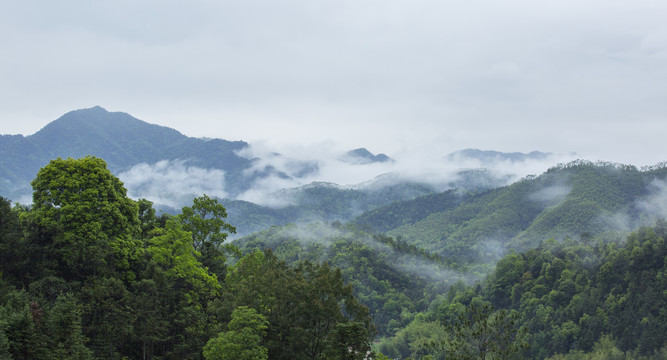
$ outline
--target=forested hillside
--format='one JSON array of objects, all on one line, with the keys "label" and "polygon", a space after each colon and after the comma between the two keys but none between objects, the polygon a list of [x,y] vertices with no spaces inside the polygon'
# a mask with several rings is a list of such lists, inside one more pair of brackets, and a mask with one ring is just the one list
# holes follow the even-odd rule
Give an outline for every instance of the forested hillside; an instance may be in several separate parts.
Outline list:
[{"label": "forested hillside", "polygon": [[[473,186],[398,202],[367,212],[351,223],[316,221],[274,227],[231,242],[229,238],[237,229],[220,201],[205,195],[195,198],[176,215],[157,214],[150,201],[130,199],[122,183],[110,172],[102,159],[90,156],[79,159],[55,159],[39,171],[33,182],[33,204],[14,206],[0,197],[0,357],[15,359],[123,359],[238,359],[242,353],[255,359],[361,359],[366,357],[412,359],[523,358],[666,358],[667,226],[664,219],[665,166],[643,169],[612,164],[570,163],[496,190]],[[314,198],[311,211],[338,213],[354,201],[373,203],[373,194],[320,185],[298,190],[303,204]],[[499,234],[495,243],[486,242],[489,234]],[[430,235],[444,231],[451,236],[438,238]],[[397,190],[422,191],[418,185]],[[390,235],[403,230],[404,237]]]},{"label": "forested hillside", "polygon": [[289,223],[301,223],[317,221],[346,221],[353,218],[366,211],[386,204],[437,192],[434,187],[423,183],[405,181],[391,184],[382,184],[375,186],[344,187],[329,183],[315,183],[292,189],[284,189],[272,194],[271,198],[282,205],[273,207],[254,204],[246,201],[225,199],[221,201],[229,211],[231,221],[240,229],[239,233],[246,235],[269,228],[275,225],[285,225]]},{"label": "forested hillside", "polygon": [[298,226],[293,224],[282,227],[277,227],[242,238],[235,242],[243,252],[271,249],[276,256],[290,264],[295,264],[301,261],[326,262],[332,266],[341,269],[345,281],[353,285],[355,295],[364,305],[368,306],[380,336],[390,335],[407,324],[417,312],[426,310],[433,299],[461,279],[470,283],[481,276],[482,269],[469,269],[464,265],[453,267],[446,264],[439,258],[403,241],[382,235],[372,235],[361,230],[352,225],[344,225],[337,222],[332,224],[320,223],[312,223]]},{"label": "forested hillside", "polygon": [[[0,196],[23,203],[31,203],[31,182],[40,168],[55,158],[78,158],[89,155],[105,159],[111,172],[122,179],[131,197],[150,199],[158,210],[175,214],[195,196],[206,193],[221,200],[230,211],[230,220],[238,226],[240,235],[266,229],[273,225],[315,220],[330,221],[347,221],[366,211],[394,202],[434,193],[441,189],[429,182],[405,177],[401,174],[388,174],[368,179],[354,186],[340,186],[325,182],[308,180],[317,176],[321,166],[328,161],[355,171],[377,163],[393,163],[392,159],[383,154],[374,154],[362,147],[342,154],[336,159],[292,159],[275,152],[254,154],[247,142],[188,137],[173,129],[144,122],[125,113],[108,111],[100,107],[70,111],[32,135],[0,135]],[[491,188],[507,183],[509,177],[482,171],[475,172],[463,171],[439,186],[450,188]],[[273,185],[274,182],[289,187],[285,189]]]},{"label": "forested hillside", "polygon": [[[381,352],[396,358],[479,358],[479,353],[462,345],[482,322],[488,331],[504,331],[491,341],[502,344],[494,350],[489,342],[488,350],[501,358],[539,358],[572,352],[569,356],[584,356],[585,352],[625,354],[631,359],[662,352],[664,341],[664,284],[665,233],[660,205],[665,172],[664,166],[645,169],[602,163],[576,162],[559,166],[538,177],[530,177],[504,188],[466,192],[452,190],[392,204],[367,212],[348,225],[316,223],[278,227],[243,238],[237,242],[244,251],[271,248],[279,258],[292,262],[303,260],[324,261],[342,269],[344,278],[354,285],[356,296],[369,307],[382,340]],[[449,227],[452,232],[471,226],[478,229],[466,238],[476,241],[481,233],[492,234],[507,229],[509,235],[485,249],[487,256],[453,256],[447,238],[432,242],[440,251],[420,247],[428,237],[394,237],[371,232],[408,227],[404,224],[415,224],[429,231]],[[638,293],[619,295],[637,284],[623,264],[638,263],[627,256],[639,255],[639,250],[654,257],[641,270],[650,285],[637,285],[638,289],[654,288],[640,301]],[[603,270],[612,272],[615,279],[626,279],[612,289],[597,283]],[[622,316],[634,316],[651,320],[652,327],[636,328],[630,332],[617,324],[641,325]],[[655,229],[645,228],[624,241],[631,228],[657,222]],[[610,300],[624,298],[623,314]],[[535,324],[538,307],[545,318],[539,326]],[[478,251],[474,246],[458,244],[467,251]],[[523,258],[520,268],[513,260]],[[487,280],[474,285],[488,274]],[[624,302],[635,297],[631,305]],[[425,219],[432,221],[430,230]],[[560,283],[568,278],[573,283]]]},{"label": "forested hillside", "polygon": [[314,223],[307,225],[278,227],[238,240],[241,249],[247,252],[270,248],[277,257],[291,263],[302,261],[323,261],[342,269],[342,277],[353,285],[356,297],[369,308],[382,340],[378,350],[392,358],[466,359],[483,358],[480,351],[486,352],[488,358],[544,358],[561,354],[570,358],[583,358],[596,355],[600,358],[663,358],[667,355],[665,279],[667,247],[665,241],[667,226],[663,219],[653,227],[643,227],[625,238],[616,232],[581,241],[569,238],[562,240],[546,239],[535,248],[522,253],[512,251],[500,260],[495,267],[452,263],[404,241],[383,235],[371,235],[351,225]]},{"label": "forested hillside", "polygon": [[667,174],[667,167],[661,166],[644,169],[609,163],[594,163],[578,161],[554,167],[539,176],[527,177],[508,186],[486,191],[462,193],[452,192],[425,196],[411,201],[391,204],[361,215],[354,222],[360,226],[387,233],[457,262],[486,262],[497,256],[498,248],[524,250],[534,247],[542,240],[553,237],[559,239],[566,237],[579,239],[598,236],[607,231],[628,231],[643,224],[649,224],[656,220],[656,214],[665,207],[654,199],[661,199]]},{"label": "forested hillside", "polygon": [[558,354],[568,354],[554,357],[560,359],[634,359],[647,358],[664,359],[667,355],[667,305],[666,290],[667,224],[662,220],[654,227],[641,229],[633,233],[622,243],[611,241],[588,245],[569,239],[561,243],[549,240],[524,253],[511,253],[499,262],[494,273],[482,283],[472,287],[459,284],[451,288],[436,306],[414,318],[412,323],[392,337],[383,341],[380,349],[390,357],[420,357],[430,354],[434,359],[483,358],[484,353],[489,358],[530,358],[541,359]]},{"label": "forested hillside", "polygon": [[366,354],[376,332],[366,309],[352,294],[352,288],[344,283],[340,270],[325,264],[302,261],[289,267],[270,252],[254,252],[243,257],[232,266],[227,265],[226,257],[240,254],[234,247],[225,243],[227,235],[236,229],[225,221],[226,211],[217,201],[206,196],[197,198],[177,216],[157,216],[149,201],[129,199],[121,182],[111,174],[103,160],[92,156],[80,159],[54,160],[41,169],[33,182],[34,193],[32,206],[10,207],[10,202],[0,198],[0,358],[6,359],[239,359],[251,353],[253,359],[286,359],[349,358],[350,354]]}]

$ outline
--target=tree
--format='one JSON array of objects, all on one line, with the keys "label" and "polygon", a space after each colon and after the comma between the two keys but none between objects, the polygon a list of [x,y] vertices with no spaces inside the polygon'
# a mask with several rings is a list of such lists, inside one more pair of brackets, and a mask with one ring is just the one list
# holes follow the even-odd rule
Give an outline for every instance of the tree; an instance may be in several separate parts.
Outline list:
[{"label": "tree", "polygon": [[[201,254],[201,262],[213,273],[220,277],[224,277],[224,269],[225,259],[222,245],[229,233],[235,233],[236,229],[224,220],[227,216],[226,210],[218,201],[207,196],[207,194],[194,199],[192,207],[182,207],[182,213],[177,216],[183,229],[191,233],[193,249]],[[230,245],[225,248],[238,253],[234,246]]]},{"label": "tree", "polygon": [[81,317],[81,310],[72,293],[59,295],[52,308],[46,325],[50,334],[49,339],[52,344],[51,348],[54,358],[61,359],[75,359],[79,360],[88,359],[92,359],[92,354],[90,350],[86,348],[85,344],[88,339],[82,334]]},{"label": "tree", "polygon": [[148,239],[150,232],[158,226],[158,217],[156,216],[156,212],[151,201],[144,199],[140,199],[137,201],[138,209],[138,218],[140,223],[141,229],[141,239]]},{"label": "tree", "polygon": [[190,234],[182,229],[178,222],[168,220],[162,235],[149,239],[148,251],[151,255],[154,262],[164,270],[166,275],[177,283],[179,291],[184,292],[189,302],[195,302],[217,294],[220,286],[215,274],[210,274],[205,266],[198,259],[200,255],[193,247]]},{"label": "tree", "polygon": [[126,196],[126,190],[120,180],[109,171],[104,160],[90,156],[79,159],[55,159],[41,169],[32,183],[33,189],[33,210],[35,221],[51,238],[53,246],[62,264],[61,272],[65,278],[78,280],[93,275],[114,274],[121,272],[128,278],[134,278],[131,268],[136,261],[141,247],[135,237],[140,231],[137,204]]},{"label": "tree", "polygon": [[182,212],[178,217],[182,225],[184,230],[192,233],[192,240],[194,249],[198,251],[202,250],[206,243],[210,243],[217,246],[221,245],[225,240],[229,233],[235,233],[236,229],[232,226],[224,221],[227,216],[226,210],[218,201],[207,196],[207,194],[194,199],[192,207],[183,207]]},{"label": "tree", "polygon": [[7,276],[19,277],[25,273],[28,269],[25,253],[27,249],[26,250],[21,241],[20,224],[17,212],[12,210],[10,201],[0,197],[0,272],[6,280]]},{"label": "tree", "polygon": [[[335,340],[336,325],[341,323],[354,322],[362,324],[363,331],[358,339],[345,338],[345,342],[354,344],[358,350],[369,344],[375,333],[366,307],[358,303],[352,292],[352,287],[344,283],[340,270],[329,267],[326,263],[322,265],[305,262],[300,263],[294,268],[290,268],[270,251],[264,252],[256,251],[247,255],[229,269],[225,283],[228,293],[224,296],[232,306],[249,306],[266,316],[270,323],[265,340],[265,344],[272,359],[319,359]],[[344,333],[342,327],[339,335],[349,335],[351,332]],[[355,330],[360,328],[355,325]]]},{"label": "tree", "polygon": [[240,306],[235,309],[232,314],[232,318],[228,326],[228,331],[219,333],[217,337],[213,338],[207,342],[203,353],[206,360],[264,360],[268,359],[268,351],[266,347],[262,345],[262,341],[268,327],[268,322],[265,316],[256,312],[256,310],[245,306]]},{"label": "tree", "polygon": [[449,351],[446,358],[457,359],[510,359],[521,358],[521,353],[524,348],[522,336],[524,329],[517,329],[518,313],[509,313],[504,309],[494,312],[492,306],[485,303],[477,304],[473,301],[469,306],[467,314],[461,316],[458,323],[453,328],[453,339],[449,345]]},{"label": "tree", "polygon": [[336,324],[327,348],[325,354],[326,359],[355,360],[362,360],[367,359],[371,351],[370,343],[368,341],[368,333],[364,324],[360,322],[343,322]]},{"label": "tree", "polygon": [[34,312],[30,305],[28,293],[22,290],[16,290],[10,292],[0,299],[0,354],[9,352],[10,359],[44,359],[48,358],[49,350],[46,344],[48,340],[43,337],[39,330],[41,323],[40,312]]}]

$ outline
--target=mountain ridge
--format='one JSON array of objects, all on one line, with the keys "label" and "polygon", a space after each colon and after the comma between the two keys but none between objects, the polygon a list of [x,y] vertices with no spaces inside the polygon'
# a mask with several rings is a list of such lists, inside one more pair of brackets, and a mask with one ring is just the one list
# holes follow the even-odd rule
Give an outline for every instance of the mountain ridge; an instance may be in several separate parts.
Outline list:
[{"label": "mountain ridge", "polygon": [[[0,189],[5,196],[15,197],[29,189],[27,185],[34,177],[39,169],[55,158],[78,158],[89,155],[103,158],[114,173],[122,172],[139,163],[153,163],[163,160],[183,159],[196,166],[222,169],[230,173],[230,178],[241,177],[242,170],[250,166],[253,160],[237,155],[237,151],[248,147],[248,143],[241,141],[229,141],[220,139],[206,140],[187,137],[176,130],[163,126],[148,123],[123,112],[110,112],[101,107],[96,107],[71,111],[51,122],[32,135],[0,135],[0,168],[4,175],[4,187]],[[218,156],[206,158],[197,156],[202,153],[210,153]],[[8,183],[14,185],[15,189],[9,188]]]}]

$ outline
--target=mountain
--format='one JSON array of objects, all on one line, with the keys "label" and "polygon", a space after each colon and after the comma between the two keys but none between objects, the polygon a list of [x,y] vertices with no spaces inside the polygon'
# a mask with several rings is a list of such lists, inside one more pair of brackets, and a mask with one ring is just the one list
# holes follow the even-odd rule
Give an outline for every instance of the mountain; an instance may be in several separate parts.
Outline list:
[{"label": "mountain", "polygon": [[527,249],[547,238],[594,238],[608,231],[628,231],[666,215],[663,200],[667,194],[667,166],[643,169],[617,164],[578,161],[552,168],[540,176],[527,177],[510,185],[494,189],[464,194],[450,192],[428,195],[412,200],[387,205],[361,215],[354,222],[359,226],[379,231],[386,231],[388,235],[398,237],[427,250],[453,259],[484,262],[502,253],[508,248]]},{"label": "mountain", "polygon": [[346,222],[366,211],[394,202],[413,198],[437,192],[434,188],[428,184],[404,181],[395,183],[372,186],[360,187],[347,187],[329,183],[317,182],[295,188],[281,190],[271,195],[274,199],[283,205],[278,207],[261,206],[247,201],[226,199],[222,201],[229,215],[228,220],[237,227],[238,237],[266,229],[276,225],[283,225],[291,223],[305,223],[317,221],[324,221],[328,222],[339,221]]},{"label": "mountain", "polygon": [[[390,336],[410,329],[410,322],[439,319],[446,312],[455,318],[461,307],[452,309],[432,305],[442,300],[447,289],[454,288],[463,293],[463,287],[494,273],[495,282],[488,285],[492,296],[501,285],[506,297],[518,303],[523,297],[515,295],[515,287],[542,276],[553,281],[560,278],[550,274],[548,265],[566,274],[559,259],[550,265],[541,259],[545,256],[562,258],[580,270],[598,266],[592,251],[603,252],[611,251],[631,232],[644,225],[660,224],[667,215],[667,165],[641,169],[626,165],[578,161],[553,167],[539,176],[529,176],[507,186],[492,188],[456,188],[443,192],[423,195],[410,200],[396,201],[365,212],[347,224],[319,222],[278,225],[234,241],[245,252],[270,249],[280,258],[292,264],[302,260],[318,262],[325,261],[341,269],[345,280],[353,284],[356,295],[370,310],[381,336]],[[553,296],[561,294],[544,287],[541,281],[532,281],[539,292],[531,294],[542,302],[551,302]],[[521,264],[521,272],[506,263],[526,252],[538,255],[530,266]],[[467,306],[473,298],[469,293],[487,283],[481,283],[460,296]],[[427,318],[413,315],[428,310],[438,313]],[[338,204],[337,195],[323,203]],[[658,262],[651,271],[655,272],[664,264]],[[559,244],[565,244],[567,251],[558,250]],[[656,246],[664,245],[664,239],[660,239]],[[645,246],[640,246],[647,253],[652,252]],[[501,268],[495,265],[502,257]],[[570,300],[562,300],[564,306]],[[493,304],[505,307],[505,303]]]},{"label": "mountain", "polygon": [[152,164],[162,160],[183,159],[190,165],[205,168],[214,168],[223,170],[228,174],[230,189],[238,191],[243,190],[242,170],[251,166],[252,160],[237,155],[238,151],[245,148],[249,145],[243,141],[209,140],[190,138],[173,129],[147,123],[121,112],[109,112],[98,106],[92,108],[73,111],[50,123],[34,134],[29,136],[13,135],[0,135],[0,169],[2,177],[0,190],[3,196],[16,199],[30,192],[29,184],[39,169],[53,159],[70,157],[75,158],[91,155],[103,158],[112,172],[117,173],[128,170],[133,166],[142,163]]},{"label": "mountain", "polygon": [[[188,137],[173,129],[148,123],[121,112],[111,112],[98,106],[69,112],[32,135],[0,135],[0,196],[22,202],[30,202],[31,182],[42,167],[54,158],[78,158],[90,155],[104,159],[112,172],[121,178],[133,199],[146,198],[154,202],[156,208],[169,213],[175,213],[195,197],[204,193],[224,200],[232,221],[242,234],[265,229],[273,225],[317,220],[326,221],[348,221],[362,213],[393,202],[411,199],[450,188],[477,189],[489,189],[506,184],[511,177],[478,170],[463,170],[434,186],[431,178],[414,180],[399,173],[388,173],[354,186],[343,186],[322,182],[307,184],[317,178],[320,171],[331,159],[293,159],[271,151],[257,154],[247,142],[217,139]],[[343,167],[356,173],[363,166],[377,164],[394,164],[394,160],[384,154],[374,154],[363,147],[347,152],[333,160],[337,169]],[[250,198],[267,206],[258,205],[242,200]],[[275,189],[275,184],[291,187],[283,190]],[[249,190],[254,196],[246,196]]]},{"label": "mountain", "polygon": [[476,160],[483,164],[491,164],[499,162],[521,162],[529,160],[544,160],[550,157],[553,154],[536,151],[528,153],[515,152],[511,153],[507,153],[495,151],[474,149],[462,149],[449,154],[444,158],[448,161]]},{"label": "mountain", "polygon": [[391,162],[394,160],[386,155],[381,153],[376,155],[364,148],[359,148],[347,152],[339,159],[342,161],[353,164],[365,164],[378,163]]},{"label": "mountain", "polygon": [[[263,206],[240,200],[224,200],[223,204],[227,208],[230,222],[236,226],[238,231],[237,237],[270,228],[271,226],[318,221],[332,222],[336,221],[345,222],[352,221],[357,217],[356,223],[372,231],[385,231],[423,218],[446,207],[451,203],[457,203],[471,194],[499,187],[510,182],[511,175],[500,175],[484,169],[460,170],[448,182],[437,187],[428,183],[407,179],[395,174],[385,174],[363,183],[353,186],[341,186],[333,183],[315,182],[299,187],[283,189],[269,195],[278,206]],[[370,225],[372,216],[378,216],[378,221],[386,224],[377,226]],[[438,189],[442,187],[449,189],[442,194]],[[388,208],[391,214],[387,215]]]}]

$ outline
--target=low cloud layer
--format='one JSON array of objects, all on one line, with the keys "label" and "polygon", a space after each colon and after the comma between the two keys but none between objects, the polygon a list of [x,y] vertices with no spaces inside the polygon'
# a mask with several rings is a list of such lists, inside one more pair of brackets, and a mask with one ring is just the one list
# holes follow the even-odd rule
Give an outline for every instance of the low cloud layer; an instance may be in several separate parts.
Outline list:
[{"label": "low cloud layer", "polygon": [[[268,169],[274,170],[273,174],[256,180],[249,190],[238,196],[239,199],[269,206],[278,207],[290,204],[291,200],[278,193],[280,189],[294,188],[316,182],[328,182],[361,189],[369,189],[380,186],[388,186],[394,183],[408,181],[428,184],[440,191],[447,190],[454,183],[461,181],[460,171],[472,169],[486,169],[487,175],[497,179],[505,179],[500,185],[508,184],[528,175],[538,175],[557,164],[575,159],[575,155],[550,155],[542,158],[519,161],[501,160],[492,162],[468,157],[448,157],[437,148],[388,154],[394,161],[361,164],[346,162],[343,156],[350,150],[335,146],[331,143],[286,146],[272,145],[260,142],[243,150],[239,155],[253,159],[257,159],[253,168],[246,170],[247,174],[264,172]],[[558,194],[536,194],[543,197]],[[567,189],[551,189],[562,192]],[[304,171],[305,167],[313,171]]]},{"label": "low cloud layer", "polygon": [[167,206],[171,208],[178,208],[192,203],[192,198],[205,194],[215,197],[224,198],[227,194],[224,189],[225,175],[223,171],[215,169],[205,169],[189,165],[184,161],[173,161],[166,160],[151,164],[141,163],[118,175],[128,190],[128,196],[135,199],[144,198],[151,201],[157,205]]},{"label": "low cloud layer", "polygon": [[[374,249],[378,256],[384,257],[389,265],[399,272],[428,279],[428,281],[449,286],[461,280],[471,285],[480,278],[481,274],[465,273],[448,268],[428,258],[405,253],[397,253],[392,247],[366,235],[361,235],[343,228],[331,226],[324,223],[310,223],[282,229],[280,238],[297,240],[302,248],[306,249],[309,245],[318,244],[328,248],[341,239],[359,242]],[[490,248],[495,244],[490,244],[489,251],[502,251]]]},{"label": "low cloud layer", "polygon": [[651,214],[649,221],[654,221],[660,218],[667,218],[667,179],[655,179],[649,186],[650,195],[649,195],[637,203],[637,208],[647,214]]},{"label": "low cloud layer", "polygon": [[547,187],[543,188],[529,196],[530,199],[539,203],[544,207],[554,206],[558,204],[565,199],[572,189],[572,186],[564,183],[557,184]]},{"label": "low cloud layer", "polygon": [[610,215],[602,216],[599,220],[600,222],[611,229],[628,232],[642,226],[654,226],[657,219],[667,219],[667,179],[656,178],[648,185],[647,189],[648,195],[634,201],[629,208]]}]

